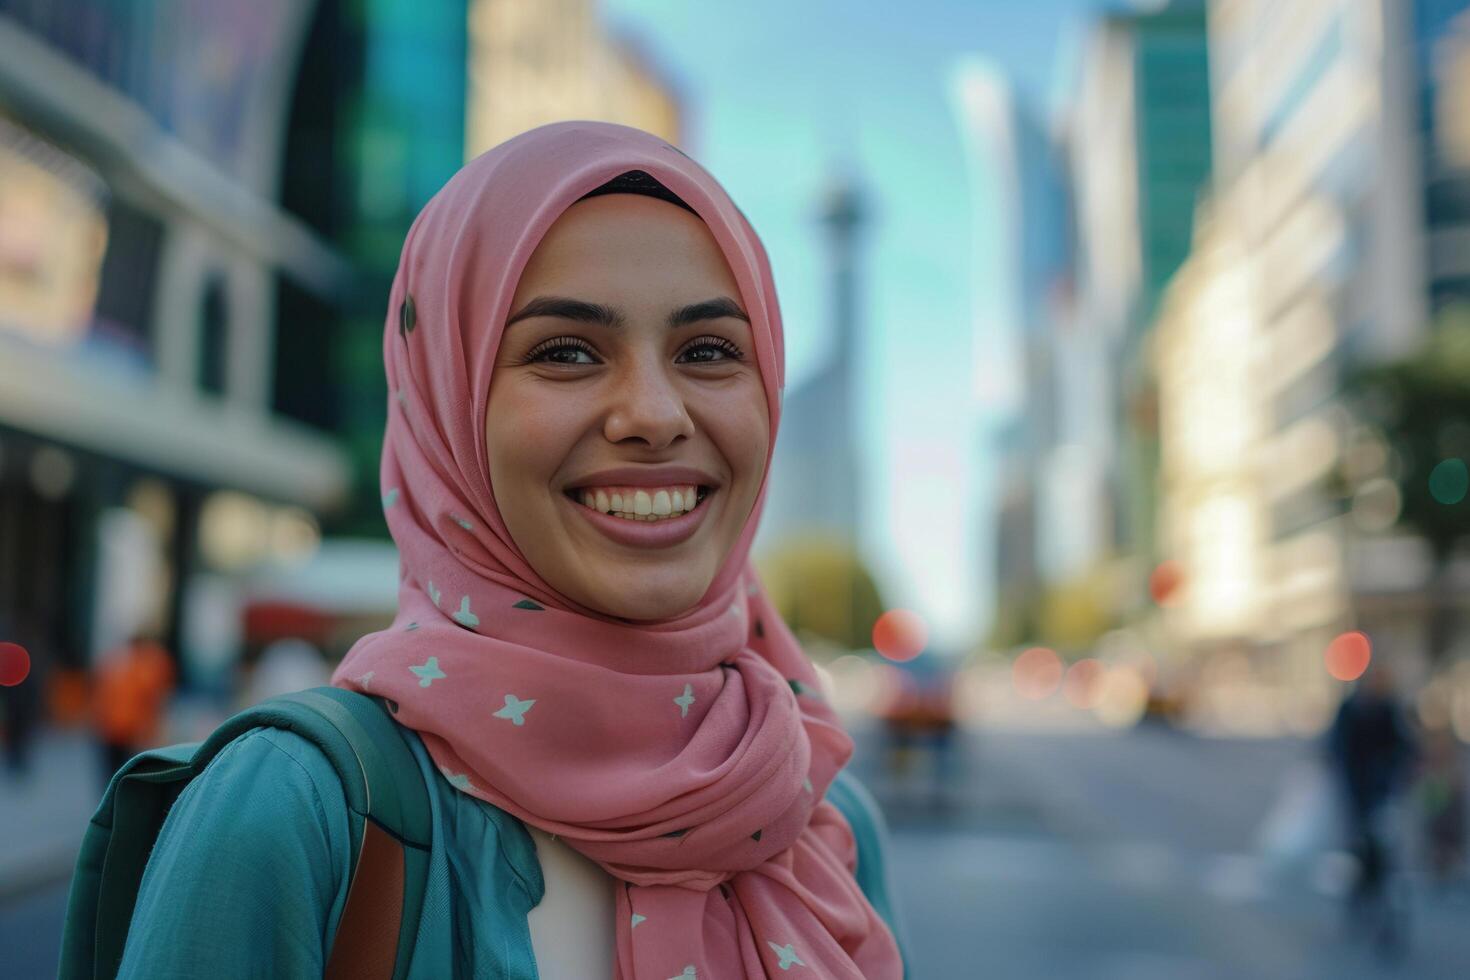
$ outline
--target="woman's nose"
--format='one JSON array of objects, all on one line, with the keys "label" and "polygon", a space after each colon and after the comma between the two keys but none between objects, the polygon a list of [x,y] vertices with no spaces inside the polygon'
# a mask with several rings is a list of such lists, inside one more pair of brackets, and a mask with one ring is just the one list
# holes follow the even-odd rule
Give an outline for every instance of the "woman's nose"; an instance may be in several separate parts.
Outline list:
[{"label": "woman's nose", "polygon": [[661,449],[673,443],[680,435],[693,435],[694,425],[686,406],[684,396],[671,373],[658,366],[641,366],[620,372],[611,395],[611,407],[605,425],[605,436],[614,443],[634,438],[645,442],[652,448]]}]

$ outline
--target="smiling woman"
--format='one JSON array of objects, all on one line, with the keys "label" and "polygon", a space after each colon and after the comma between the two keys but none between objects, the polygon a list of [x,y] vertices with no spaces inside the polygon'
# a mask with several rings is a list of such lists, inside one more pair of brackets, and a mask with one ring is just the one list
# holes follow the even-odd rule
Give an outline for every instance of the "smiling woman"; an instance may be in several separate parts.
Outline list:
[{"label": "smiling woman", "polygon": [[769,418],[748,317],[733,298],[739,287],[705,223],[688,211],[648,195],[593,196],[569,207],[541,240],[520,277],[491,387],[485,426],[490,476],[496,501],[512,538],[549,585],[581,604],[609,615],[640,621],[665,620],[695,606],[746,525],[763,480],[769,451]]},{"label": "smiling woman", "polygon": [[[853,748],[806,657],[768,599],[749,559],[780,415],[784,345],[771,271],[756,233],[710,174],[661,139],[626,127],[576,121],[530,130],[471,162],[428,204],[408,235],[390,298],[383,343],[391,406],[380,468],[385,515],[402,560],[398,613],[391,628],[361,638],[333,674],[333,685],[379,698],[422,769],[434,817],[423,917],[410,950],[409,975],[644,979],[790,976],[890,980],[904,974],[886,895],[880,817],[844,768]],[[276,729],[233,742],[180,796],[152,852],[120,975],[319,975],[344,920],[353,856],[341,789],[320,749]]]}]

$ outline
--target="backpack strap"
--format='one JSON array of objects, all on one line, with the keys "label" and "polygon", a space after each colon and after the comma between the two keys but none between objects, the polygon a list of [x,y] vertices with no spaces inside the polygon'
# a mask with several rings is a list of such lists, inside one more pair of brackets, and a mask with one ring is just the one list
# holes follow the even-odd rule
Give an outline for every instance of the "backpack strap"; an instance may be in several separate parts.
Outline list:
[{"label": "backpack strap", "polygon": [[427,882],[432,819],[427,790],[416,762],[399,727],[388,715],[381,700],[338,688],[323,687],[281,696],[280,700],[320,712],[342,735],[355,757],[361,777],[362,800],[348,796],[349,809],[363,818],[354,873],[324,974],[325,980],[355,980],[359,978],[403,978],[406,974],[416,935]]},{"label": "backpack strap", "polygon": [[893,890],[885,853],[890,836],[881,809],[871,794],[848,768],[839,771],[827,790],[826,799],[841,811],[853,833],[857,854],[856,880],[870,904],[888,926],[897,943],[906,976],[912,975],[905,927],[891,898]]},{"label": "backpack strap", "polygon": [[201,743],[184,743],[136,755],[115,774],[87,830],[68,902],[61,971],[63,977],[114,977],[119,966],[144,869],[167,812],[189,781],[200,774],[224,746],[251,729],[271,726],[291,730],[315,744],[334,765],[344,790],[354,858],[352,878],[325,973],[326,977],[404,978],[407,972],[426,888],[433,815],[423,775],[400,727],[389,716],[382,700],[344,689],[321,687],[269,699],[232,716]]}]

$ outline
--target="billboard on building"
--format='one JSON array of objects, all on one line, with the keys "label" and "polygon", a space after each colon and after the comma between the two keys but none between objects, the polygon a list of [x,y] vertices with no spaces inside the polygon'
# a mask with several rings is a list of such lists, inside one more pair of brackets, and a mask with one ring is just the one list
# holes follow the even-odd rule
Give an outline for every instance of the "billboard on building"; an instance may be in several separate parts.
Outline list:
[{"label": "billboard on building", "polygon": [[35,342],[53,345],[72,344],[86,332],[92,319],[107,236],[104,206],[106,191],[102,182],[86,165],[14,124],[0,118],[0,330],[22,334]]}]

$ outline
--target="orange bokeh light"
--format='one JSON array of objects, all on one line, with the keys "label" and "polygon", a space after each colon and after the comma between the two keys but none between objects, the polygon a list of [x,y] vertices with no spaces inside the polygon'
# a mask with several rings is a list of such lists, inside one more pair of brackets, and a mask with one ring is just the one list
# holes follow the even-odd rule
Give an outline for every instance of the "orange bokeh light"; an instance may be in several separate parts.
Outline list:
[{"label": "orange bokeh light", "polygon": [[1018,655],[1013,663],[1013,682],[1018,693],[1031,700],[1042,700],[1054,693],[1061,681],[1063,673],[1062,661],[1054,651],[1043,647],[1035,647],[1027,650]]},{"label": "orange bokeh light", "polygon": [[1183,564],[1176,560],[1170,559],[1162,562],[1154,569],[1149,578],[1149,592],[1154,601],[1161,606],[1172,606],[1179,602],[1181,595],[1180,588],[1184,582],[1185,574]]},{"label": "orange bokeh light", "polygon": [[1086,709],[1092,707],[1097,697],[1098,683],[1103,675],[1103,666],[1097,659],[1086,658],[1073,663],[1066,671],[1063,692],[1069,703],[1076,707]]},{"label": "orange bokeh light", "polygon": [[1371,662],[1371,642],[1368,636],[1360,631],[1349,631],[1339,635],[1330,642],[1324,654],[1326,668],[1331,676],[1340,681],[1352,681],[1362,676]]},{"label": "orange bokeh light", "polygon": [[928,626],[920,615],[910,610],[902,609],[892,609],[881,614],[874,625],[872,632],[873,647],[883,656],[894,661],[910,661],[925,649],[928,642]]}]

